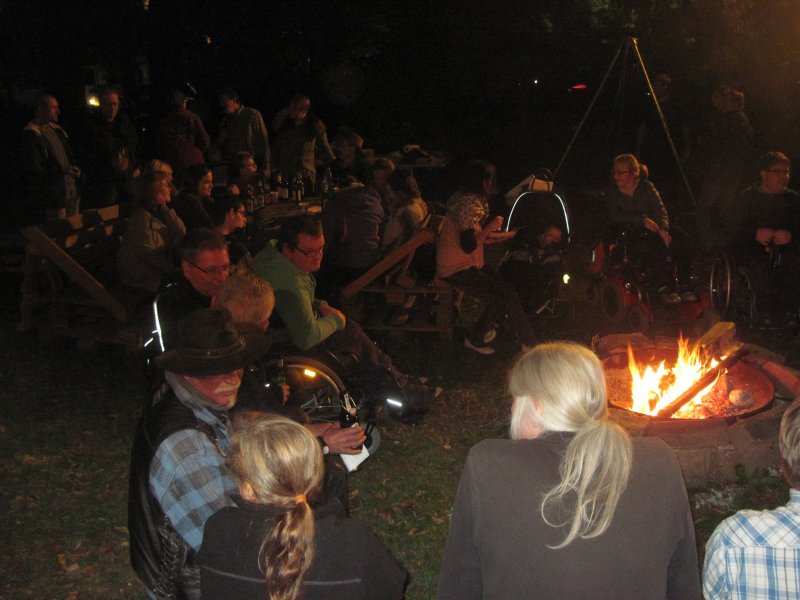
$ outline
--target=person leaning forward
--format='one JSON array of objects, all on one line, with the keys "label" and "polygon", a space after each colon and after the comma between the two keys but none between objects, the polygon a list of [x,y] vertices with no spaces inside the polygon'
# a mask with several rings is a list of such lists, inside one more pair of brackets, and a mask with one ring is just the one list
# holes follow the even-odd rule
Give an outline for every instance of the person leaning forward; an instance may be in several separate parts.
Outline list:
[{"label": "person leaning forward", "polygon": [[226,458],[232,452],[228,413],[236,402],[244,367],[258,359],[269,348],[269,338],[260,334],[239,334],[229,313],[225,309],[209,308],[193,312],[178,324],[177,347],[158,356],[155,360],[157,365],[165,370],[166,382],[145,407],[137,427],[132,450],[129,486],[129,510],[130,554],[132,567],[146,587],[149,598],[199,598],[199,578],[193,563],[194,552],[201,546],[205,521],[219,509],[234,504],[229,496],[237,490],[237,485],[226,464]]}]

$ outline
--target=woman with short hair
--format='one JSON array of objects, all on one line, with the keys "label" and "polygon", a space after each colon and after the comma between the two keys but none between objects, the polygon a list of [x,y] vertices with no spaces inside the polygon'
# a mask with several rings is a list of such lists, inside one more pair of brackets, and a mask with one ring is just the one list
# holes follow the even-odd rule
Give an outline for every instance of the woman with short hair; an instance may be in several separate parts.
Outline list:
[{"label": "woman with short hair", "polygon": [[552,342],[537,346],[517,359],[509,377],[509,389],[514,399],[511,416],[510,440],[483,440],[470,451],[458,488],[438,588],[439,599],[546,598],[639,600],[700,599],[699,578],[693,524],[679,465],[673,452],[659,438],[631,438],[608,414],[603,366],[590,350],[572,342]]},{"label": "woman with short hair", "polygon": [[186,233],[185,225],[170,206],[172,191],[167,174],[155,172],[141,177],[136,182],[136,206],[128,222],[121,240],[117,263],[119,276],[122,283],[132,289],[131,297],[134,304],[141,300],[150,299],[165,284],[177,276],[177,264],[174,253]]},{"label": "woman with short hair", "polygon": [[201,573],[202,599],[252,600],[256,599],[293,600],[302,595],[303,600],[347,598],[354,599],[402,599],[406,574],[386,549],[363,524],[345,517],[338,503],[314,505],[324,477],[322,451],[317,439],[302,425],[281,416],[252,412],[238,415],[234,424],[233,447],[230,467],[239,486],[240,495],[233,498],[238,506],[221,509],[206,522],[202,546],[196,557]]}]

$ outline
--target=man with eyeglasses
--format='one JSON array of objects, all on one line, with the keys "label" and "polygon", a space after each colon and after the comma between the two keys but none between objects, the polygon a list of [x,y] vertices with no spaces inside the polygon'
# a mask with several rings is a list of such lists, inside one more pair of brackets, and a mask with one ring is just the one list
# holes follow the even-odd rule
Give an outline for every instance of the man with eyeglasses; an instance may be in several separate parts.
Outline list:
[{"label": "man with eyeglasses", "polygon": [[784,153],[772,151],[761,156],[758,166],[761,180],[739,194],[737,212],[744,217],[735,251],[740,264],[748,266],[748,276],[756,298],[758,316],[763,326],[780,325],[793,326],[797,324],[799,297],[797,281],[800,277],[799,245],[800,239],[800,194],[788,188],[790,176],[790,159]]},{"label": "man with eyeglasses", "polygon": [[278,238],[255,256],[252,267],[253,271],[273,286],[276,299],[275,309],[278,319],[273,318],[272,335],[275,342],[290,342],[302,350],[319,347],[340,355],[349,354],[356,356],[366,372],[378,380],[382,374],[391,374],[403,389],[409,402],[407,410],[418,414],[426,411],[431,395],[427,387],[417,378],[403,374],[393,366],[391,359],[379,349],[358,324],[348,319],[342,312],[316,297],[316,281],[314,275],[321,267],[325,246],[325,239],[320,221],[306,214],[286,220],[282,226]]},{"label": "man with eyeglasses", "polygon": [[154,350],[161,352],[175,347],[178,322],[184,317],[198,309],[211,307],[213,299],[220,291],[228,278],[231,266],[227,242],[223,236],[217,232],[206,228],[190,229],[178,250],[181,260],[181,270],[183,277],[160,293],[153,304],[156,338],[155,342],[160,346]]}]

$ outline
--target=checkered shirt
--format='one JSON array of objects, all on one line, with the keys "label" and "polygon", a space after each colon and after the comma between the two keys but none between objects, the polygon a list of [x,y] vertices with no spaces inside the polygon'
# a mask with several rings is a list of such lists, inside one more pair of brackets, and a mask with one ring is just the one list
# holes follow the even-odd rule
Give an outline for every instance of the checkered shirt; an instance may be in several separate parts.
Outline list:
[{"label": "checkered shirt", "polygon": [[792,490],[789,503],[774,510],[763,511],[743,510],[728,518],[719,525],[707,543],[703,577],[703,589],[706,600],[728,599],[735,600],[787,600],[800,598],[800,491]]},{"label": "checkered shirt", "polygon": [[[151,490],[176,531],[192,549],[198,550],[202,542],[203,530],[206,520],[221,508],[234,505],[229,496],[239,488],[219,452],[206,434],[194,429],[178,431],[161,442],[151,463],[150,472],[150,484]],[[216,434],[219,445],[228,457],[231,451],[231,441],[227,418],[222,417],[199,405],[192,405],[192,409],[196,417],[211,426]]]}]

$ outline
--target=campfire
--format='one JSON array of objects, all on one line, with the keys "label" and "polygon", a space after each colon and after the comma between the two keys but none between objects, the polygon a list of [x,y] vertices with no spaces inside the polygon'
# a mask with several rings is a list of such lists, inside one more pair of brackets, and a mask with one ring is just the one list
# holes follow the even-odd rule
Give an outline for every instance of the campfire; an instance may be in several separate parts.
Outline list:
[{"label": "campfire", "polygon": [[708,361],[703,360],[699,346],[691,347],[689,341],[681,337],[678,341],[678,352],[676,361],[671,366],[667,366],[666,359],[661,361],[656,368],[646,364],[642,369],[637,362],[630,344],[627,346],[628,366],[631,376],[631,389],[632,405],[630,409],[635,412],[654,416],[671,406],[677,400],[682,398],[689,389],[697,389],[698,382],[706,380],[709,373],[713,373],[713,380],[697,391],[681,406],[674,411],[675,418],[686,418],[693,410],[692,405],[699,405],[716,384],[720,375],[718,367],[719,362],[713,358]]},{"label": "campfire", "polygon": [[680,337],[676,350],[650,349],[634,349],[628,344],[626,353],[618,353],[604,359],[610,403],[615,406],[658,419],[682,419],[735,418],[755,413],[771,405],[773,397],[772,384],[762,372],[741,361],[747,351],[742,344],[727,343],[724,353],[718,351],[720,346],[699,341],[694,343]]}]

